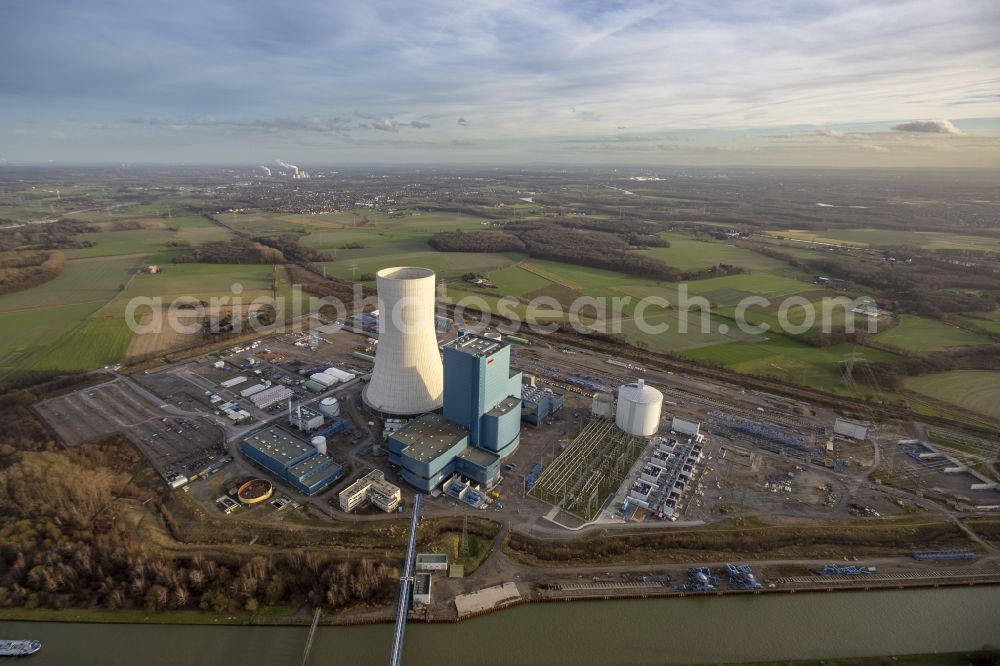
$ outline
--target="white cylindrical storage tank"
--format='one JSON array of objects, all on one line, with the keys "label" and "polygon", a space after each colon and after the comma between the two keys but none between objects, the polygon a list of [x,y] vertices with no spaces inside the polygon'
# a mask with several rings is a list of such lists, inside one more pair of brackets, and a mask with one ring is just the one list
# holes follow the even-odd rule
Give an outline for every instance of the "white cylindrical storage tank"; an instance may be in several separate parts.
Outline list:
[{"label": "white cylindrical storage tank", "polygon": [[368,406],[384,414],[403,415],[417,415],[442,407],[443,387],[443,367],[437,342],[434,315],[435,293],[435,273],[430,269],[415,267],[395,267],[381,270],[376,273],[380,316],[378,322],[379,339],[371,381],[364,390],[363,399]]},{"label": "white cylindrical storage tank", "polygon": [[326,437],[320,435],[314,436],[311,440],[312,445],[316,449],[318,453],[323,454],[327,454],[327,442]]},{"label": "white cylindrical storage tank", "polygon": [[612,395],[607,393],[595,393],[592,398],[591,410],[592,416],[609,419],[613,418],[614,414],[614,399]]},{"label": "white cylindrical storage tank", "polygon": [[335,417],[340,415],[340,405],[337,398],[330,396],[322,399],[319,406],[319,411],[329,417]]},{"label": "white cylindrical storage tank", "polygon": [[637,436],[649,437],[655,434],[659,424],[663,399],[663,394],[658,390],[645,384],[641,378],[636,384],[622,385],[619,389],[616,416],[616,425],[625,432]]}]

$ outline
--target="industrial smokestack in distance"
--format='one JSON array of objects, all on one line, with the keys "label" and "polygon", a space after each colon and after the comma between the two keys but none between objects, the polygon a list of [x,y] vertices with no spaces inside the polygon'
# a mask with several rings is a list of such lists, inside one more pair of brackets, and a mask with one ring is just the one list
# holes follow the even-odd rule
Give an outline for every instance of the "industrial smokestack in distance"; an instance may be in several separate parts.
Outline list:
[{"label": "industrial smokestack in distance", "polygon": [[435,273],[430,269],[415,267],[395,267],[384,269],[376,273],[379,312],[378,329],[379,334],[372,377],[363,394],[363,399],[368,406],[381,413],[406,416],[422,414],[440,408],[443,400],[443,367],[437,343],[434,314],[435,292]]},{"label": "industrial smokestack in distance", "polygon": [[293,170],[293,171],[296,176],[299,172],[299,168],[295,165],[289,164],[280,159],[276,160],[276,162],[285,168]]}]

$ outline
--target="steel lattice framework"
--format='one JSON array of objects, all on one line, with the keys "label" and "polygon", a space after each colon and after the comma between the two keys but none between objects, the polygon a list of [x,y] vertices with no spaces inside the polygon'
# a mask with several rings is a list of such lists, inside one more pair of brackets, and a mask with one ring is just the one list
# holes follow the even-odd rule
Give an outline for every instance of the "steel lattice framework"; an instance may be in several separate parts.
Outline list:
[{"label": "steel lattice framework", "polygon": [[532,496],[565,509],[586,520],[591,520],[599,514],[608,496],[616,491],[645,447],[647,440],[624,433],[613,422],[595,418],[589,421],[570,444],[541,474],[530,492]]}]

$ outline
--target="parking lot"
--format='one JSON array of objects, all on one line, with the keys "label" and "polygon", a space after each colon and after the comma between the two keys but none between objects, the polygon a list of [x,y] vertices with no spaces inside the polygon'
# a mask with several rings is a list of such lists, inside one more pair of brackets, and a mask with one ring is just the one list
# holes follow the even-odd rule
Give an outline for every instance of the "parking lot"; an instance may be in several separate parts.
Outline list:
[{"label": "parking lot", "polygon": [[129,431],[128,436],[142,451],[158,471],[165,476],[175,473],[188,476],[205,468],[225,453],[221,431],[219,427],[205,420],[179,417],[163,417],[142,423]]},{"label": "parking lot", "polygon": [[224,452],[223,432],[218,426],[203,418],[173,415],[164,410],[169,404],[154,400],[155,396],[133,386],[123,379],[116,379],[106,383],[52,399],[39,404],[37,410],[68,446],[75,446],[117,433],[122,433],[135,443],[161,474],[168,475],[173,472],[189,474],[206,466]]},{"label": "parking lot", "polygon": [[38,412],[68,446],[74,446],[125,430],[164,416],[157,402],[133,389],[126,383],[115,380],[106,383],[45,401],[37,405]]}]

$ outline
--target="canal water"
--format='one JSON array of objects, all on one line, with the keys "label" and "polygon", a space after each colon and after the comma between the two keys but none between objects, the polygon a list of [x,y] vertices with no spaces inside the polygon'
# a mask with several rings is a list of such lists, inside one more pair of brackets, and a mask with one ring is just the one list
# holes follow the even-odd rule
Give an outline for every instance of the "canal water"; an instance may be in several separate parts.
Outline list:
[{"label": "canal water", "polygon": [[[818,658],[960,651],[1000,646],[1000,586],[857,592],[764,595],[528,604],[458,624],[410,625],[406,633],[404,662],[407,666],[455,663],[536,665],[643,665]],[[304,627],[134,625],[1,622],[0,637],[42,639],[42,651],[20,663],[41,666],[48,664],[154,666],[201,665],[299,665],[308,629]],[[387,625],[318,628],[309,664],[387,664],[392,627]]]}]

